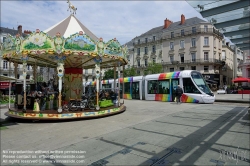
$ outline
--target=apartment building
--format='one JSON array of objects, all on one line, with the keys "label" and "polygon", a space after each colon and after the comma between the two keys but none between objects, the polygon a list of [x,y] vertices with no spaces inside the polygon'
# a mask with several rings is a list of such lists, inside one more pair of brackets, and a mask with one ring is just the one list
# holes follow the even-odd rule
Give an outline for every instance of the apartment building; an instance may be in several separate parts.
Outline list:
[{"label": "apartment building", "polygon": [[[205,78],[217,83],[218,86],[226,84],[230,84],[229,80],[232,79],[232,63],[229,59],[225,59],[228,50],[223,50],[223,34],[218,31],[212,24],[196,17],[185,19],[185,15],[181,15],[180,21],[174,22],[165,18],[163,26],[156,27],[141,35],[136,37],[132,41],[133,44],[128,43],[130,56],[129,57],[129,65],[136,67],[138,75],[143,75],[149,63],[158,63],[162,64],[164,72],[187,70],[196,70],[201,72]],[[230,49],[230,55],[234,54],[234,51]]]}]

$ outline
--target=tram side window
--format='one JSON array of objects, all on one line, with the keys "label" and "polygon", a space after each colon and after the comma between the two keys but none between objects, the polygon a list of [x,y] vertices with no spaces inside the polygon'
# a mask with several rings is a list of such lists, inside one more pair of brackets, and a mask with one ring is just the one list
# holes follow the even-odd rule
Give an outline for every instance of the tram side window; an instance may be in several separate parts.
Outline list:
[{"label": "tram side window", "polygon": [[159,94],[169,94],[170,90],[169,92],[170,86],[169,80],[162,80],[157,82],[159,82]]},{"label": "tram side window", "polygon": [[195,86],[191,79],[192,78],[183,78],[183,83],[184,93],[190,93],[201,94],[201,93]]},{"label": "tram side window", "polygon": [[151,80],[153,81],[148,81],[148,94],[158,94],[159,92],[158,85],[158,81],[156,80]]},{"label": "tram side window", "polygon": [[111,84],[102,84],[102,88],[104,89],[108,89],[111,88]]},{"label": "tram side window", "polygon": [[130,82],[126,82],[128,83],[124,83],[124,93],[126,94],[130,94]]}]

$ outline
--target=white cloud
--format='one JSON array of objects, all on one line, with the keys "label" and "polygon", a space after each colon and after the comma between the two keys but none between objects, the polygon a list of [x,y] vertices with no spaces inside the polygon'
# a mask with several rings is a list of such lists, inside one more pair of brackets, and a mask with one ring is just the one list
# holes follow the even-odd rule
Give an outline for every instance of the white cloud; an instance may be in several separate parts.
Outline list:
[{"label": "white cloud", "polygon": [[[197,12],[185,1],[70,1],[77,9],[76,17],[91,31],[98,37],[102,37],[106,41],[107,41],[116,37],[120,42],[122,44],[129,41],[133,38],[142,34],[151,29],[159,26],[163,26],[164,20],[167,18],[175,22],[180,20],[181,14],[184,14],[186,18],[196,17],[202,18],[202,16]],[[1,1],[1,27],[16,28],[20,24],[23,26],[23,30],[29,30],[33,31],[36,29],[45,30],[69,16],[68,5],[66,1]]]}]

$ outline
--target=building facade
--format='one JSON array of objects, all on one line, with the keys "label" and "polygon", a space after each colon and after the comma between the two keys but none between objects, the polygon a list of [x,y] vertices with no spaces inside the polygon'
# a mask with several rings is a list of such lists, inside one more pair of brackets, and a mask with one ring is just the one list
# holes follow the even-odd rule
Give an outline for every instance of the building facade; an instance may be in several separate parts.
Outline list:
[{"label": "building facade", "polygon": [[[181,15],[180,21],[177,22],[173,22],[168,19],[164,20],[164,25],[159,27],[154,28],[147,32],[133,39],[132,44],[128,42],[128,46],[130,54],[128,67],[131,66],[136,67],[138,76],[143,74],[149,63],[158,63],[162,64],[163,72],[179,71],[184,70],[196,70],[201,72],[206,79],[216,82],[217,86],[221,86],[227,84],[231,84],[230,80],[232,79],[234,61],[232,57],[234,54],[234,50],[225,44],[223,44],[224,41],[223,34],[216,30],[212,24],[196,17],[185,19],[185,15]],[[238,72],[239,76],[242,73]]]}]

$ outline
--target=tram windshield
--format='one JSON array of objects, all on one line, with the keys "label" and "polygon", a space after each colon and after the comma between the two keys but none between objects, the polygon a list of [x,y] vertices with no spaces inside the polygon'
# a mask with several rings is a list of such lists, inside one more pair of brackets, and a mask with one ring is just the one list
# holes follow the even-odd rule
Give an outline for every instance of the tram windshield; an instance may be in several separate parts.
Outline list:
[{"label": "tram windshield", "polygon": [[213,94],[209,88],[207,84],[204,80],[201,74],[198,72],[193,71],[191,74],[191,76],[195,83],[201,91],[202,91],[207,94],[211,96],[213,96]]}]

